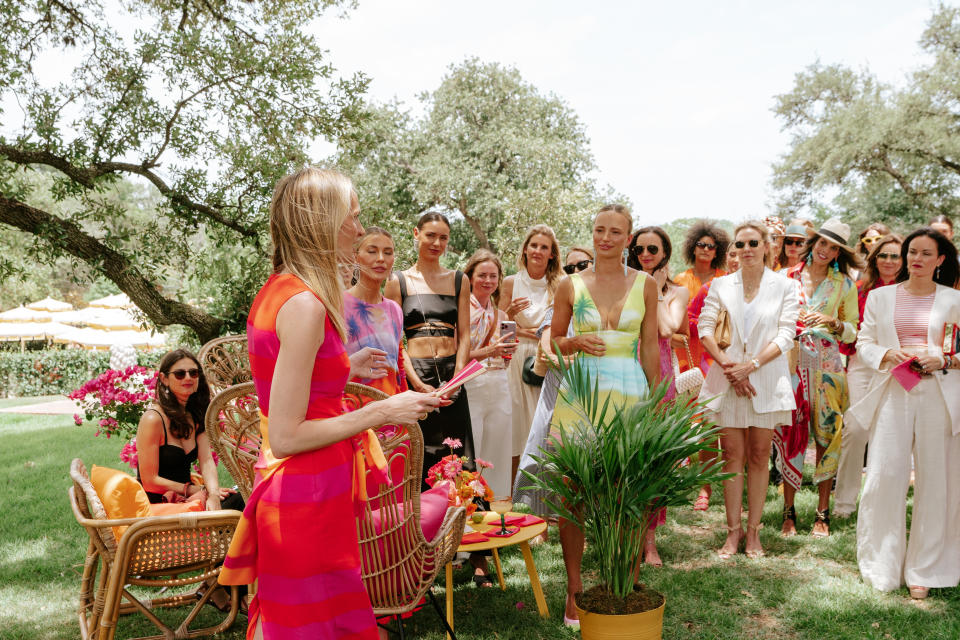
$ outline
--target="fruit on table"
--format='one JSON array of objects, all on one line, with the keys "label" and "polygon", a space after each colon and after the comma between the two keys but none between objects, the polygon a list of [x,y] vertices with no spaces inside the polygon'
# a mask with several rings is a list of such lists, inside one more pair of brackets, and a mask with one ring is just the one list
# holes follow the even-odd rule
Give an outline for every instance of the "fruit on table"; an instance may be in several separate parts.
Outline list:
[{"label": "fruit on table", "polygon": [[484,515],[479,513],[475,513],[471,515],[471,519],[473,523],[478,524],[482,522]]}]

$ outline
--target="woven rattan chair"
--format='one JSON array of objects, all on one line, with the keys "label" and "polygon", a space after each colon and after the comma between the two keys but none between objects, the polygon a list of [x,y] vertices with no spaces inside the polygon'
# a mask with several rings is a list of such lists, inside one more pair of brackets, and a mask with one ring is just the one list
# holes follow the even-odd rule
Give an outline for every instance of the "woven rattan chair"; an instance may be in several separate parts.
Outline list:
[{"label": "woven rattan chair", "polygon": [[229,387],[252,380],[248,351],[247,338],[245,334],[219,337],[206,343],[202,346],[197,356],[213,395]]},{"label": "woven rattan chair", "polygon": [[[226,510],[138,518],[108,519],[81,460],[74,458],[69,471],[74,484],[68,490],[74,516],[90,537],[81,582],[79,618],[82,639],[110,640],[114,638],[119,615],[140,612],[162,631],[162,635],[148,636],[137,640],[193,637],[217,633],[230,627],[236,619],[239,603],[237,588],[231,587],[231,608],[220,625],[192,630],[190,626],[213,592],[214,584],[241,514]],[[200,598],[196,590],[150,599],[137,599],[127,587],[178,588],[192,584],[208,587]],[[190,606],[189,613],[176,629],[167,626],[153,613],[153,609]],[[110,527],[128,526],[118,543]]]},{"label": "woven rattan chair", "polygon": [[219,392],[210,402],[205,417],[205,430],[214,450],[233,478],[244,500],[248,500],[253,488],[254,466],[258,457],[261,443],[259,406],[253,381],[231,386]]}]

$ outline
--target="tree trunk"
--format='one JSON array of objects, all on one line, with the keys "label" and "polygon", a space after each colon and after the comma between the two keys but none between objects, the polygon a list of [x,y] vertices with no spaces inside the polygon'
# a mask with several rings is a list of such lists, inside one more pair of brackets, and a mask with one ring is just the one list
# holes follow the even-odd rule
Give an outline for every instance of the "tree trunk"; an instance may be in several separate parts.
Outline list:
[{"label": "tree trunk", "polygon": [[28,233],[35,235],[59,249],[84,261],[113,282],[159,327],[175,324],[185,325],[195,331],[202,344],[218,336],[223,323],[218,319],[193,306],[164,297],[158,290],[156,284],[148,279],[134,266],[129,258],[83,231],[79,225],[0,194],[0,221]]},{"label": "tree trunk", "polygon": [[481,247],[492,251],[492,247],[486,234],[479,221],[468,214],[465,199],[461,198],[458,203],[458,209],[459,211],[473,231],[479,242]]}]

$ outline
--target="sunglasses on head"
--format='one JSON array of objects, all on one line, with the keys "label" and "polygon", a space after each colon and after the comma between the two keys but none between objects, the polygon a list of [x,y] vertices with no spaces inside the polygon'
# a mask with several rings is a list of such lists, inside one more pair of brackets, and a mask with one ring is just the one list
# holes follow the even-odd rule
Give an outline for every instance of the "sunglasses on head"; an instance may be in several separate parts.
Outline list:
[{"label": "sunglasses on head", "polygon": [[171,370],[170,375],[174,376],[178,380],[182,380],[188,376],[192,378],[198,378],[200,373],[198,368],[193,368],[184,370],[186,369]]},{"label": "sunglasses on head", "polygon": [[902,256],[898,253],[888,253],[885,252],[877,254],[877,260],[900,260]]},{"label": "sunglasses on head", "polygon": [[753,239],[746,242],[742,241],[738,241],[734,242],[734,246],[738,249],[743,249],[747,244],[752,248],[757,248],[760,244],[760,240]]},{"label": "sunglasses on head", "polygon": [[796,245],[799,246],[804,244],[805,240],[801,238],[792,238],[788,237],[784,239],[784,246],[792,246]]},{"label": "sunglasses on head", "polygon": [[593,261],[589,259],[585,259],[576,263],[564,265],[562,268],[565,273],[569,275],[575,272],[582,271],[586,269]]},{"label": "sunglasses on head", "polygon": [[701,242],[697,241],[695,245],[698,248],[702,249],[715,250],[716,248],[716,244]]},{"label": "sunglasses on head", "polygon": [[872,245],[882,239],[882,236],[872,236],[868,237],[861,238],[861,242],[866,245]]},{"label": "sunglasses on head", "polygon": [[645,250],[648,253],[653,256],[658,254],[660,249],[657,245],[648,245],[645,247],[641,245],[636,245],[631,248],[631,252],[636,256],[644,255],[643,254]]}]

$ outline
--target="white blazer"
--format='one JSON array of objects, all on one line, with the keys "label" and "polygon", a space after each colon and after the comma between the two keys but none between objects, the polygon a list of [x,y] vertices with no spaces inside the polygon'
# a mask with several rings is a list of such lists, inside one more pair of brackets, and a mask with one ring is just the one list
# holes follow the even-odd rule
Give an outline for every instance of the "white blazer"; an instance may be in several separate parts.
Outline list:
[{"label": "white blazer", "polygon": [[[857,353],[861,361],[872,370],[866,394],[844,414],[844,426],[866,430],[872,429],[877,417],[876,413],[889,384],[897,384],[889,374],[889,369],[881,369],[881,362],[888,349],[900,349],[900,344],[894,323],[896,296],[899,285],[890,285],[869,291],[857,343]],[[934,303],[930,313],[927,340],[929,354],[943,355],[942,346],[945,322],[960,324],[960,291],[937,284]],[[938,372],[933,374],[946,404],[952,424],[953,435],[960,433],[960,370],[953,369],[945,373]]]},{"label": "white blazer", "polygon": [[[787,354],[793,347],[799,310],[798,286],[796,281],[765,267],[753,306],[756,316],[749,334],[744,333],[744,297],[742,277],[740,271],[712,280],[698,323],[699,336],[713,335],[720,308],[726,309],[731,327],[731,344],[724,352],[733,360],[741,362],[752,360],[772,341],[780,348],[780,355],[748,376],[757,393],[751,400],[757,414],[796,409]],[[707,373],[699,398],[711,410],[718,410],[723,393],[734,393],[720,366],[714,365]]]}]

